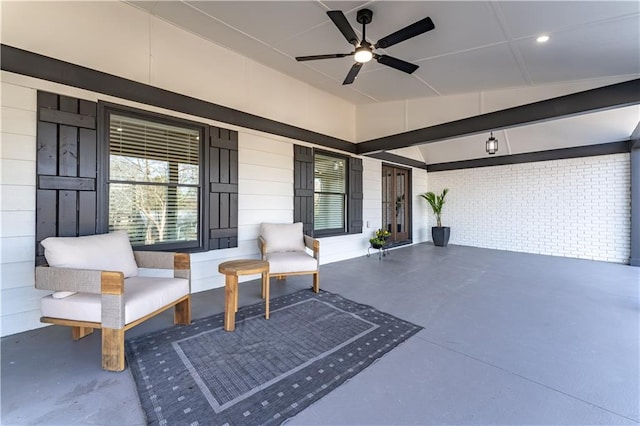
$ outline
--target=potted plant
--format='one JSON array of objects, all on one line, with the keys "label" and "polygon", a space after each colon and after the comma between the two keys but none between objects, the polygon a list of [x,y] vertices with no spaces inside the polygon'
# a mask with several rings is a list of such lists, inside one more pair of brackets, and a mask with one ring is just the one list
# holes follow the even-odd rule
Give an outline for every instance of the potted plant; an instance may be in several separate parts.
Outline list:
[{"label": "potted plant", "polygon": [[373,237],[369,239],[372,248],[376,249],[380,249],[381,248],[385,245],[387,240],[390,235],[390,232],[386,230],[379,229],[377,230],[376,230]]},{"label": "potted plant", "polygon": [[447,245],[450,235],[450,227],[443,227],[441,223],[441,215],[443,206],[445,202],[445,198],[448,192],[448,188],[444,188],[441,194],[437,195],[433,192],[427,192],[421,195],[431,207],[436,219],[436,226],[432,228],[432,238],[434,245],[443,247]]}]

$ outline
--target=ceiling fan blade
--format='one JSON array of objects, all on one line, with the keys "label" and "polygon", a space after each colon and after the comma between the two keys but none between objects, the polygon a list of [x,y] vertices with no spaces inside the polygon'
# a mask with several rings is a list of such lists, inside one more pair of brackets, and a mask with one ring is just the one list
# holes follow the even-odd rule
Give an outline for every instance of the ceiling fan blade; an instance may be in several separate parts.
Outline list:
[{"label": "ceiling fan blade", "polygon": [[375,55],[375,58],[379,63],[393,68],[404,72],[410,74],[419,68],[419,66],[387,55]]},{"label": "ceiling fan blade", "polygon": [[352,67],[343,82],[343,86],[344,85],[350,84],[354,82],[363,64],[358,62],[356,62]]},{"label": "ceiling fan blade", "polygon": [[345,16],[342,11],[334,10],[336,11],[327,11],[327,14],[346,39],[350,44],[357,45],[359,41],[357,36],[355,32],[347,20]]},{"label": "ceiling fan blade", "polygon": [[386,48],[411,38],[431,30],[432,30],[436,27],[430,17],[427,17],[395,32],[379,40],[374,47],[379,48]]},{"label": "ceiling fan blade", "polygon": [[351,56],[355,53],[340,53],[338,54],[334,54],[316,55],[306,56],[296,57],[295,59],[298,61],[306,61],[323,59],[340,58],[350,56]]}]

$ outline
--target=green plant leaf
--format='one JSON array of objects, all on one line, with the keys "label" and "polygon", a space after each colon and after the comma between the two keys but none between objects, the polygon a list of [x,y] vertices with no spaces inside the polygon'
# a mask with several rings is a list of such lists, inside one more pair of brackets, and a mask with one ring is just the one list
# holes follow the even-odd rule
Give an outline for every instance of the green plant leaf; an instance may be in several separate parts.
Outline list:
[{"label": "green plant leaf", "polygon": [[421,194],[421,197],[425,199],[432,209],[433,213],[436,218],[437,226],[441,228],[441,217],[442,209],[445,203],[445,198],[450,189],[444,188],[441,194],[437,195],[431,191]]}]

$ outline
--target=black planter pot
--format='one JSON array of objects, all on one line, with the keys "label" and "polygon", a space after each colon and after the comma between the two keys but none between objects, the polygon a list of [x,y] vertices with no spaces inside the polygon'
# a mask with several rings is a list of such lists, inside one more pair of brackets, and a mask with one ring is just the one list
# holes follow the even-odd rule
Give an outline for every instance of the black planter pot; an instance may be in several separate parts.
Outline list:
[{"label": "black planter pot", "polygon": [[450,234],[450,227],[432,227],[432,239],[434,245],[442,247],[447,246],[449,240]]}]

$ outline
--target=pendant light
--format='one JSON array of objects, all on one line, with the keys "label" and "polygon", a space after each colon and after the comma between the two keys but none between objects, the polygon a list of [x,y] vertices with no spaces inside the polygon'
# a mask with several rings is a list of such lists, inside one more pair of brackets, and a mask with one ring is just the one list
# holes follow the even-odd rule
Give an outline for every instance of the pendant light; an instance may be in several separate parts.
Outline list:
[{"label": "pendant light", "polygon": [[494,137],[492,131],[491,134],[489,138],[486,142],[486,152],[491,155],[495,154],[498,150],[498,140]]}]

